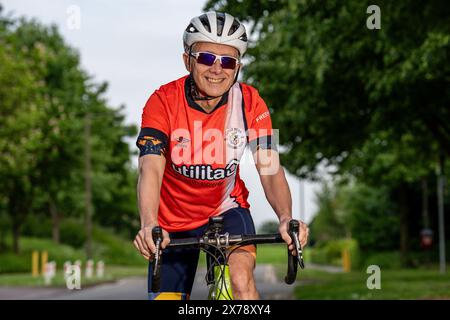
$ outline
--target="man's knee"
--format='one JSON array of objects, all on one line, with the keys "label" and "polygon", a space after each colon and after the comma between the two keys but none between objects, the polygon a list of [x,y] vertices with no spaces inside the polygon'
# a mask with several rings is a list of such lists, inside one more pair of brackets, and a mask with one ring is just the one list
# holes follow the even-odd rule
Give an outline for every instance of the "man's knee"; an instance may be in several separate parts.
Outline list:
[{"label": "man's knee", "polygon": [[237,251],[231,255],[229,260],[230,272],[231,281],[234,295],[238,298],[241,297],[245,297],[249,295],[254,296],[256,289],[254,277],[253,272],[255,265],[255,257],[248,252],[242,251],[241,252]]}]

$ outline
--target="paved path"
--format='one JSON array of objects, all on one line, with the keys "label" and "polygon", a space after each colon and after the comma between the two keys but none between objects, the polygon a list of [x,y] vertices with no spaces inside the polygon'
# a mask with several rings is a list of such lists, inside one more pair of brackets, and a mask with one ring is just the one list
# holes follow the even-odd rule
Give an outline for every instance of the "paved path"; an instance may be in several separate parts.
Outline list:
[{"label": "paved path", "polygon": [[[73,291],[62,288],[29,288],[7,287],[0,287],[0,299],[12,299],[16,300],[29,299],[39,299],[51,300],[55,299],[62,300],[147,300],[147,280],[142,277],[132,277],[123,279],[113,283],[108,283]],[[270,265],[258,265],[255,270],[255,278],[257,282],[257,287],[262,299],[266,300],[279,299],[292,299],[293,284],[289,286],[277,280],[274,267]],[[202,300],[207,298],[207,291],[205,281],[206,268],[199,268],[195,279],[191,297],[192,300]]]}]

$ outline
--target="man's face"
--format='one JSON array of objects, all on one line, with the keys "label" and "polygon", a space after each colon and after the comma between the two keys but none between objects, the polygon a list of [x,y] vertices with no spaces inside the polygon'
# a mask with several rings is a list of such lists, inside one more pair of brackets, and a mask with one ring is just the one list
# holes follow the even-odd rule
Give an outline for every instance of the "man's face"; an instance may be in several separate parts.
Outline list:
[{"label": "man's face", "polygon": [[[240,65],[236,65],[236,69],[225,69],[221,67],[219,60],[216,60],[214,64],[210,66],[198,63],[194,57],[191,57],[191,67],[193,72],[193,76],[198,89],[203,94],[211,96],[221,96],[230,88],[234,80],[235,74]],[[228,56],[239,58],[238,50],[233,47],[226,45],[202,42],[193,44],[192,53],[199,52],[209,52],[217,55]],[[184,53],[183,57],[187,69],[189,72],[188,59],[188,54]]]}]

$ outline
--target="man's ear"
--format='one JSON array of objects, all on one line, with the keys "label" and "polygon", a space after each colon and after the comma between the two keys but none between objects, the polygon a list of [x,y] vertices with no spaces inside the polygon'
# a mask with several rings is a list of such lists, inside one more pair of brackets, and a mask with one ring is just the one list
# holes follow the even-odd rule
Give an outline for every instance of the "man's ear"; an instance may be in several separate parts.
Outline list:
[{"label": "man's ear", "polygon": [[189,64],[189,55],[187,53],[183,53],[183,59],[185,66],[185,67],[188,72],[191,72]]}]

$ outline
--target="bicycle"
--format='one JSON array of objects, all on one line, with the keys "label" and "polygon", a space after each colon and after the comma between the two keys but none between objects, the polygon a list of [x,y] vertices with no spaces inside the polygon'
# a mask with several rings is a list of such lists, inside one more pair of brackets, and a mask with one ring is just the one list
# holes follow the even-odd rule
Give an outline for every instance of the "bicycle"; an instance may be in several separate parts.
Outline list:
[{"label": "bicycle", "polygon": [[[205,279],[209,289],[208,300],[233,300],[228,264],[229,256],[237,249],[242,246],[252,244],[284,243],[284,241],[279,233],[273,234],[239,235],[231,235],[227,233],[223,233],[223,217],[210,217],[207,228],[203,236],[196,238],[172,239],[166,249],[183,247],[198,248],[206,253],[207,261],[207,273]],[[298,264],[304,270],[304,263],[302,253],[302,249],[298,239],[299,229],[299,222],[296,220],[290,220],[288,224],[288,232],[292,239],[297,255],[293,255],[288,247],[288,266],[287,273],[284,280],[286,284],[293,284],[296,278]],[[161,265],[160,246],[162,239],[162,231],[160,227],[155,227],[152,231],[153,240],[156,246],[156,251],[153,261],[153,265],[152,292],[158,292],[160,288]],[[225,253],[231,249],[228,255]]]}]

